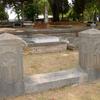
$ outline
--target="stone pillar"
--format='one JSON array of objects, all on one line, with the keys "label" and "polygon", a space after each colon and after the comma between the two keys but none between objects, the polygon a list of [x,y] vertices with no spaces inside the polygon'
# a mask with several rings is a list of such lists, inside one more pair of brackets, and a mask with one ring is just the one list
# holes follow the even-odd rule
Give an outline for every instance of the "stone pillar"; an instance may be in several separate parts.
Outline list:
[{"label": "stone pillar", "polygon": [[24,87],[23,72],[23,60],[22,62],[23,58],[22,60],[23,54],[23,48],[26,44],[22,39],[14,35],[9,34],[7,33],[3,33],[5,34],[1,34],[0,37],[0,97],[15,96],[21,95],[24,94]]},{"label": "stone pillar", "polygon": [[79,55],[79,59],[80,67],[86,71],[87,71],[88,75],[90,80],[92,80],[96,78],[98,73],[100,73],[100,30],[94,29],[90,29],[86,30],[82,32],[81,31],[79,35],[80,37],[80,44]]}]

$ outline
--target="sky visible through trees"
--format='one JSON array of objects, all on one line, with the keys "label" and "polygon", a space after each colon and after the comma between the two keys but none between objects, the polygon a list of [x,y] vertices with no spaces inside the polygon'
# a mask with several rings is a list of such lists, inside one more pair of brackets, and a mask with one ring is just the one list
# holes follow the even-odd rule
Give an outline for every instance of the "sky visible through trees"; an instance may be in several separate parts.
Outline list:
[{"label": "sky visible through trees", "polygon": [[[16,14],[12,9],[13,8],[9,9],[6,9],[6,13],[7,12],[9,16],[9,20],[13,21],[14,20],[15,20],[17,15]],[[72,3],[72,0],[68,0],[69,3]]]},{"label": "sky visible through trees", "polygon": [[68,0],[69,3],[72,3],[72,0]]}]

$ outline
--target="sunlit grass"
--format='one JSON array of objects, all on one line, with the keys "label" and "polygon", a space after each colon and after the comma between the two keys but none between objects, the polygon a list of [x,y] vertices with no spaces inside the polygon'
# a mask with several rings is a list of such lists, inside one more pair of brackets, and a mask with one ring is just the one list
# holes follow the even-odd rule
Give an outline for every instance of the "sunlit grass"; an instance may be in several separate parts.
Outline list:
[{"label": "sunlit grass", "polygon": [[52,72],[56,71],[69,69],[75,67],[79,66],[78,65],[78,52],[71,51],[73,52],[68,51],[59,53],[51,53],[41,54],[37,54],[27,53],[29,51],[26,51],[26,54],[24,57],[24,65],[25,73],[28,74],[32,74],[43,73]]}]

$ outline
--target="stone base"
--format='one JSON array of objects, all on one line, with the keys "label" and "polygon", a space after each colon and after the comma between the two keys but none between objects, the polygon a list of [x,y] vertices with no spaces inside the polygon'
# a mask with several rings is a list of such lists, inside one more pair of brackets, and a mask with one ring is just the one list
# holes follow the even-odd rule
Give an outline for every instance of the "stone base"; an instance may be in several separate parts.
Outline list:
[{"label": "stone base", "polygon": [[87,81],[87,77],[88,77],[87,73],[84,72],[79,68],[75,69],[71,69],[69,70],[56,72],[44,74],[40,74],[32,76],[26,76],[25,79],[25,93],[34,93],[41,92],[51,89],[59,88],[65,86],[67,86],[75,84],[79,84]]},{"label": "stone base", "polygon": [[98,69],[99,70],[95,69],[88,69],[84,71],[88,74],[88,82],[91,82],[97,79],[100,79],[100,70]]}]

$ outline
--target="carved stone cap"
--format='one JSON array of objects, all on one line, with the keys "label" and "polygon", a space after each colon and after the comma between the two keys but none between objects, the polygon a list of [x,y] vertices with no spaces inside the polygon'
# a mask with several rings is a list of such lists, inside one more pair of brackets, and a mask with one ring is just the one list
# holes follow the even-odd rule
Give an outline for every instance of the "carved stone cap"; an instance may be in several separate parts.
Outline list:
[{"label": "carved stone cap", "polygon": [[19,45],[25,47],[23,46],[27,46],[27,43],[21,38],[15,35],[13,35],[8,33],[4,33],[0,35],[0,44],[10,44]]},{"label": "carved stone cap", "polygon": [[93,29],[90,29],[80,32],[80,36],[93,36],[91,35],[96,36],[98,36],[96,35],[100,36],[100,30],[92,28]]}]

